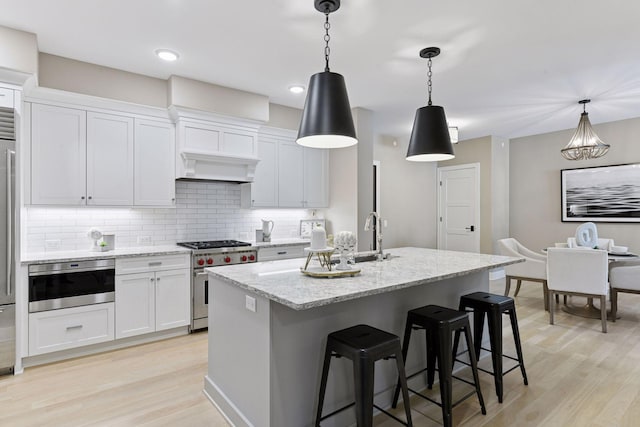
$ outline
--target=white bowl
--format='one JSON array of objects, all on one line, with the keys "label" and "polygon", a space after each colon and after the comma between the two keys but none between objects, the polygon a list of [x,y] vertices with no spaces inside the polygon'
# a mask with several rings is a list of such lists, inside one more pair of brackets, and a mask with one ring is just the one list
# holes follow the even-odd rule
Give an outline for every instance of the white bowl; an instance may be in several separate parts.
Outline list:
[{"label": "white bowl", "polygon": [[628,251],[628,247],[622,246],[612,246],[611,248],[611,252],[616,253],[625,253]]}]

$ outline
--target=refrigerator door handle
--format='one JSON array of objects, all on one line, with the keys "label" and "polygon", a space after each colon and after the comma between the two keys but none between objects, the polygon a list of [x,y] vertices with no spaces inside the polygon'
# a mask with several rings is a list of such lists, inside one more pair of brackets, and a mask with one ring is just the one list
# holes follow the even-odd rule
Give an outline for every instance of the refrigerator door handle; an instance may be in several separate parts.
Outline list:
[{"label": "refrigerator door handle", "polygon": [[13,224],[12,221],[13,215],[12,194],[13,190],[12,173],[12,168],[13,164],[12,159],[16,152],[8,148],[6,151],[6,190],[7,204],[6,202],[7,210],[7,222],[6,226],[7,238],[7,253],[6,257],[7,265],[6,274],[7,286],[7,295],[11,295],[12,291],[11,283],[12,275],[13,238],[12,233]]}]

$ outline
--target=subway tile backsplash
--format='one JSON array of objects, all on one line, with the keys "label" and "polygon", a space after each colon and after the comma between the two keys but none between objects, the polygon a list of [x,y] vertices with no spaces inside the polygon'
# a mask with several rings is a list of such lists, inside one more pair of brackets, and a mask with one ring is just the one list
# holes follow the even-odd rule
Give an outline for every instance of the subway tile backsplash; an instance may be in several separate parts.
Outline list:
[{"label": "subway tile backsplash", "polygon": [[102,231],[116,233],[116,247],[172,244],[183,241],[230,239],[249,240],[255,239],[255,230],[261,227],[261,218],[273,220],[275,225],[272,234],[272,239],[298,237],[300,219],[311,217],[311,211],[304,209],[270,209],[252,210],[240,208],[240,185],[222,182],[204,182],[176,181],[176,208],[110,208],[88,207],[79,208],[61,207],[27,207],[24,219],[26,234],[26,252],[39,252],[57,250],[80,250],[90,248],[92,241],[87,235],[89,228],[95,227]]}]

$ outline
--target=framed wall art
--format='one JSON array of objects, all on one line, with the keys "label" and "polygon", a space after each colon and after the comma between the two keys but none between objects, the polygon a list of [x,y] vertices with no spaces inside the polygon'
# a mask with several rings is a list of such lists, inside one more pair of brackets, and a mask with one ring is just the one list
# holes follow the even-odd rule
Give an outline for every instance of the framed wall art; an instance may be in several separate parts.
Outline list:
[{"label": "framed wall art", "polygon": [[640,222],[640,163],[632,164],[617,165],[561,170],[561,190],[562,222]]}]

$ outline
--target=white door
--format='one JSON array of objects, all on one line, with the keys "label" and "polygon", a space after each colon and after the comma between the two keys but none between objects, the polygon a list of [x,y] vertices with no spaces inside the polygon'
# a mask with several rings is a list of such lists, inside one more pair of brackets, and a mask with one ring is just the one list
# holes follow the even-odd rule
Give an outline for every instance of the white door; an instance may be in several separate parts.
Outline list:
[{"label": "white door", "polygon": [[156,330],[158,331],[183,326],[190,324],[190,311],[191,307],[190,300],[190,270],[186,269],[180,269],[161,272],[157,272],[155,277],[156,285],[155,291],[156,311]]},{"label": "white door", "polygon": [[304,175],[303,179],[304,183],[304,208],[315,208],[328,207],[329,203],[328,198],[328,169],[328,150],[323,149],[307,148],[305,146],[304,151],[304,160],[303,165]]},{"label": "white door", "polygon": [[87,205],[131,206],[133,202],[134,140],[133,118],[115,115],[91,112],[87,112]]},{"label": "white door", "polygon": [[86,111],[39,104],[32,104],[31,135],[31,185],[32,205],[86,205]]},{"label": "white door", "polygon": [[135,119],[134,166],[134,203],[138,206],[175,206],[175,163],[176,159],[175,148],[175,134],[174,127],[171,123],[159,122],[149,120]]},{"label": "white door", "polygon": [[150,273],[143,273],[120,275],[116,276],[115,283],[115,319],[116,329],[115,333],[116,339],[154,332],[155,330],[155,276],[153,272]]},{"label": "white door", "polygon": [[438,249],[480,253],[480,167],[479,163],[438,168]]},{"label": "white door", "polygon": [[304,154],[303,147],[293,142],[292,143],[280,141],[278,147],[278,185],[279,207],[292,207],[297,208],[304,207],[304,193],[303,172]]},{"label": "white door", "polygon": [[251,207],[277,207],[278,200],[277,199],[277,141],[273,140],[261,139],[258,142],[258,156],[260,159],[256,167],[255,175],[251,190]]}]

